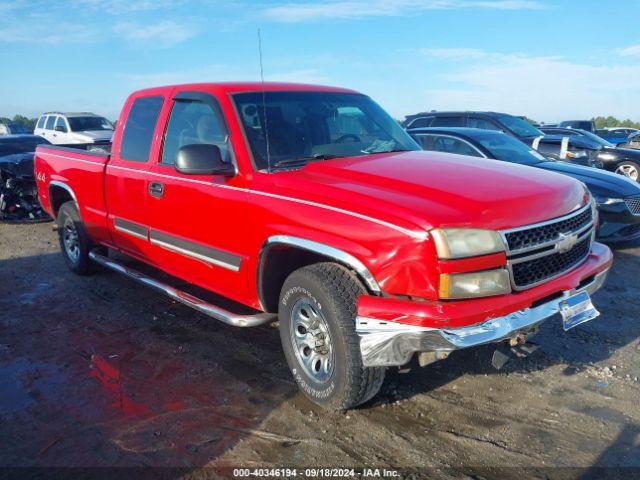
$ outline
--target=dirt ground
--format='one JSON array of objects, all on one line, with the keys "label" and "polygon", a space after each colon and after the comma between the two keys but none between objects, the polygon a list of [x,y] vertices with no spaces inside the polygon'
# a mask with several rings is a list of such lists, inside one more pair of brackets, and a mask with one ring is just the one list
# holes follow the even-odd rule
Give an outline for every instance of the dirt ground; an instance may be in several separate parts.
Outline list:
[{"label": "dirt ground", "polygon": [[[413,467],[433,478],[522,478],[530,475],[543,478],[598,478],[605,467],[640,467],[640,247],[615,250],[615,264],[606,286],[594,296],[602,317],[564,333],[558,321],[548,322],[534,340],[542,347],[527,359],[513,361],[498,372],[491,365],[492,347],[454,353],[449,359],[422,369],[416,365],[409,371],[390,371],[379,396],[359,409],[345,414],[325,412],[307,401],[295,386],[283,358],[276,327],[270,326],[240,330],[208,319],[114,273],[102,272],[90,277],[76,277],[65,268],[51,224],[27,225],[0,225],[0,467],[149,467],[178,467],[171,476],[199,476],[199,467]],[[620,470],[621,478],[629,478],[633,470]]]}]

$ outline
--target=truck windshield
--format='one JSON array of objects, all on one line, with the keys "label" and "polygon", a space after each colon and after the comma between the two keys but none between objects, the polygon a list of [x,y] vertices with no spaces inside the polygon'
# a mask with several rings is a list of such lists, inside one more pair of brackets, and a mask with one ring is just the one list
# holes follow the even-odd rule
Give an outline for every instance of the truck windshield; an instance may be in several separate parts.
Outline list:
[{"label": "truck windshield", "polygon": [[325,160],[336,157],[347,157],[396,151],[421,150],[414,140],[379,106],[368,97],[360,94],[325,92],[254,92],[233,95],[257,169],[264,169],[317,160]]},{"label": "truck windshield", "polygon": [[110,122],[106,119],[102,117],[90,116],[86,117],[68,117],[68,120],[71,131],[77,132],[78,131],[112,130],[114,129]]}]

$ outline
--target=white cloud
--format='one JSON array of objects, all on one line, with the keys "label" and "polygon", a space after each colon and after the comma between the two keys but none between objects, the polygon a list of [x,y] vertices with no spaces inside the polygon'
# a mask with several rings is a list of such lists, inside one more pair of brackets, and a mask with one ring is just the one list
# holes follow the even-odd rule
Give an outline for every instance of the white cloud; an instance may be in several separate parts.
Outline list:
[{"label": "white cloud", "polygon": [[134,43],[134,44],[142,42],[146,46],[169,47],[187,40],[195,36],[199,33],[196,26],[188,22],[180,23],[170,20],[164,20],[153,24],[140,24],[132,22],[120,22],[115,25],[114,31],[125,39]]},{"label": "white cloud", "polygon": [[420,54],[426,57],[430,57],[439,59],[450,60],[477,59],[486,57],[490,54],[482,50],[473,48],[445,48],[433,49],[423,49],[419,50]]},{"label": "white cloud", "polygon": [[616,52],[621,56],[640,56],[640,44],[636,44],[638,45],[632,45],[625,48],[620,49]]},{"label": "white cloud", "polygon": [[536,57],[519,54],[502,54],[485,52],[473,61],[466,62],[454,72],[440,75],[435,81],[448,86],[428,89],[420,97],[420,103],[435,109],[493,110],[525,115],[543,121],[555,121],[573,117],[589,118],[594,115],[609,114],[627,118],[637,118],[640,107],[640,99],[637,95],[636,79],[640,77],[640,65],[593,65],[581,63],[574,63],[560,57]]},{"label": "white cloud", "polygon": [[34,22],[26,26],[23,22],[19,25],[14,24],[4,27],[0,26],[0,43],[25,43],[48,44],[59,44],[67,42],[75,42],[88,43],[93,41],[98,37],[97,32],[85,26],[64,22],[57,22],[55,30],[45,23]]},{"label": "white cloud", "polygon": [[305,3],[284,3],[263,9],[262,14],[271,20],[290,23],[326,19],[346,19],[385,16],[401,16],[431,10],[474,9],[494,9],[507,10],[538,9],[545,8],[543,4],[535,0],[368,0],[333,0],[320,3],[309,2]]},{"label": "white cloud", "polygon": [[175,7],[184,3],[183,1],[175,0],[74,0],[78,8],[88,7],[97,10],[104,11],[110,14],[117,15],[127,14],[137,12],[143,12],[166,9]]}]

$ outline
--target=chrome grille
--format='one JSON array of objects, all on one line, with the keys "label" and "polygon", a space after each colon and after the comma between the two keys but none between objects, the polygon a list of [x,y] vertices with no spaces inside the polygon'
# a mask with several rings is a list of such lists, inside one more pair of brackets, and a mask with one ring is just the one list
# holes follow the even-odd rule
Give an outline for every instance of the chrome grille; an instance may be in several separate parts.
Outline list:
[{"label": "chrome grille", "polygon": [[543,280],[553,277],[575,266],[583,260],[587,255],[589,251],[591,237],[589,236],[582,240],[566,253],[555,253],[525,262],[512,265],[513,281],[519,288],[525,288],[528,286],[536,284]]},{"label": "chrome grille", "polygon": [[505,237],[509,250],[512,252],[531,248],[555,241],[560,233],[576,232],[593,221],[591,208],[587,208],[569,217],[564,217],[556,221],[546,222],[538,226],[528,227],[515,230],[505,233]]},{"label": "chrome grille", "polygon": [[625,199],[625,202],[630,211],[635,215],[640,215],[640,196],[635,196],[637,197],[632,197]]},{"label": "chrome grille", "polygon": [[545,222],[501,232],[507,248],[507,265],[511,275],[512,287],[516,290],[523,290],[545,282],[559,276],[583,262],[588,256],[593,235],[594,221],[594,213],[590,203],[580,209],[566,216]]}]

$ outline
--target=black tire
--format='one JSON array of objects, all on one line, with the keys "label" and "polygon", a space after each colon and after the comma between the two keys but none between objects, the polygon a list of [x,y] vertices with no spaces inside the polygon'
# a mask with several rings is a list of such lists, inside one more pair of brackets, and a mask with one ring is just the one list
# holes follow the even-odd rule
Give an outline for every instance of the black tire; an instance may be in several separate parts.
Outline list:
[{"label": "black tire", "polygon": [[636,181],[636,182],[640,182],[640,165],[632,161],[626,160],[621,162],[616,165],[615,173],[627,176],[629,178]]},{"label": "black tire", "polygon": [[[80,218],[76,204],[72,201],[67,201],[60,208],[57,215],[56,221],[58,225],[58,231],[59,241],[64,260],[70,270],[79,275],[87,275],[93,272],[93,264],[89,258],[89,253],[94,246],[84,227]],[[74,233],[76,237],[75,248],[74,250],[67,242]]]},{"label": "black tire", "polygon": [[[313,402],[327,409],[342,411],[350,409],[371,399],[377,394],[384,380],[385,368],[368,368],[363,366],[358,337],[355,330],[356,303],[358,296],[365,291],[362,285],[354,274],[343,266],[332,263],[319,263],[295,270],[285,281],[281,291],[279,306],[279,329],[285,357],[294,377],[304,394]],[[313,367],[305,366],[302,361],[306,348],[299,349],[296,345],[296,332],[300,333],[300,324],[296,324],[297,313],[300,303],[318,311],[312,317],[317,319],[319,314],[328,333],[330,352],[325,356],[333,359],[327,363],[332,365],[331,373],[321,372],[329,377],[320,381],[313,375],[318,375]],[[316,325],[314,330],[306,330],[302,333],[307,337],[312,336],[314,342],[317,337],[311,332],[320,330]],[[322,344],[326,337],[320,332]],[[308,355],[314,355],[315,350],[311,350]]]}]

